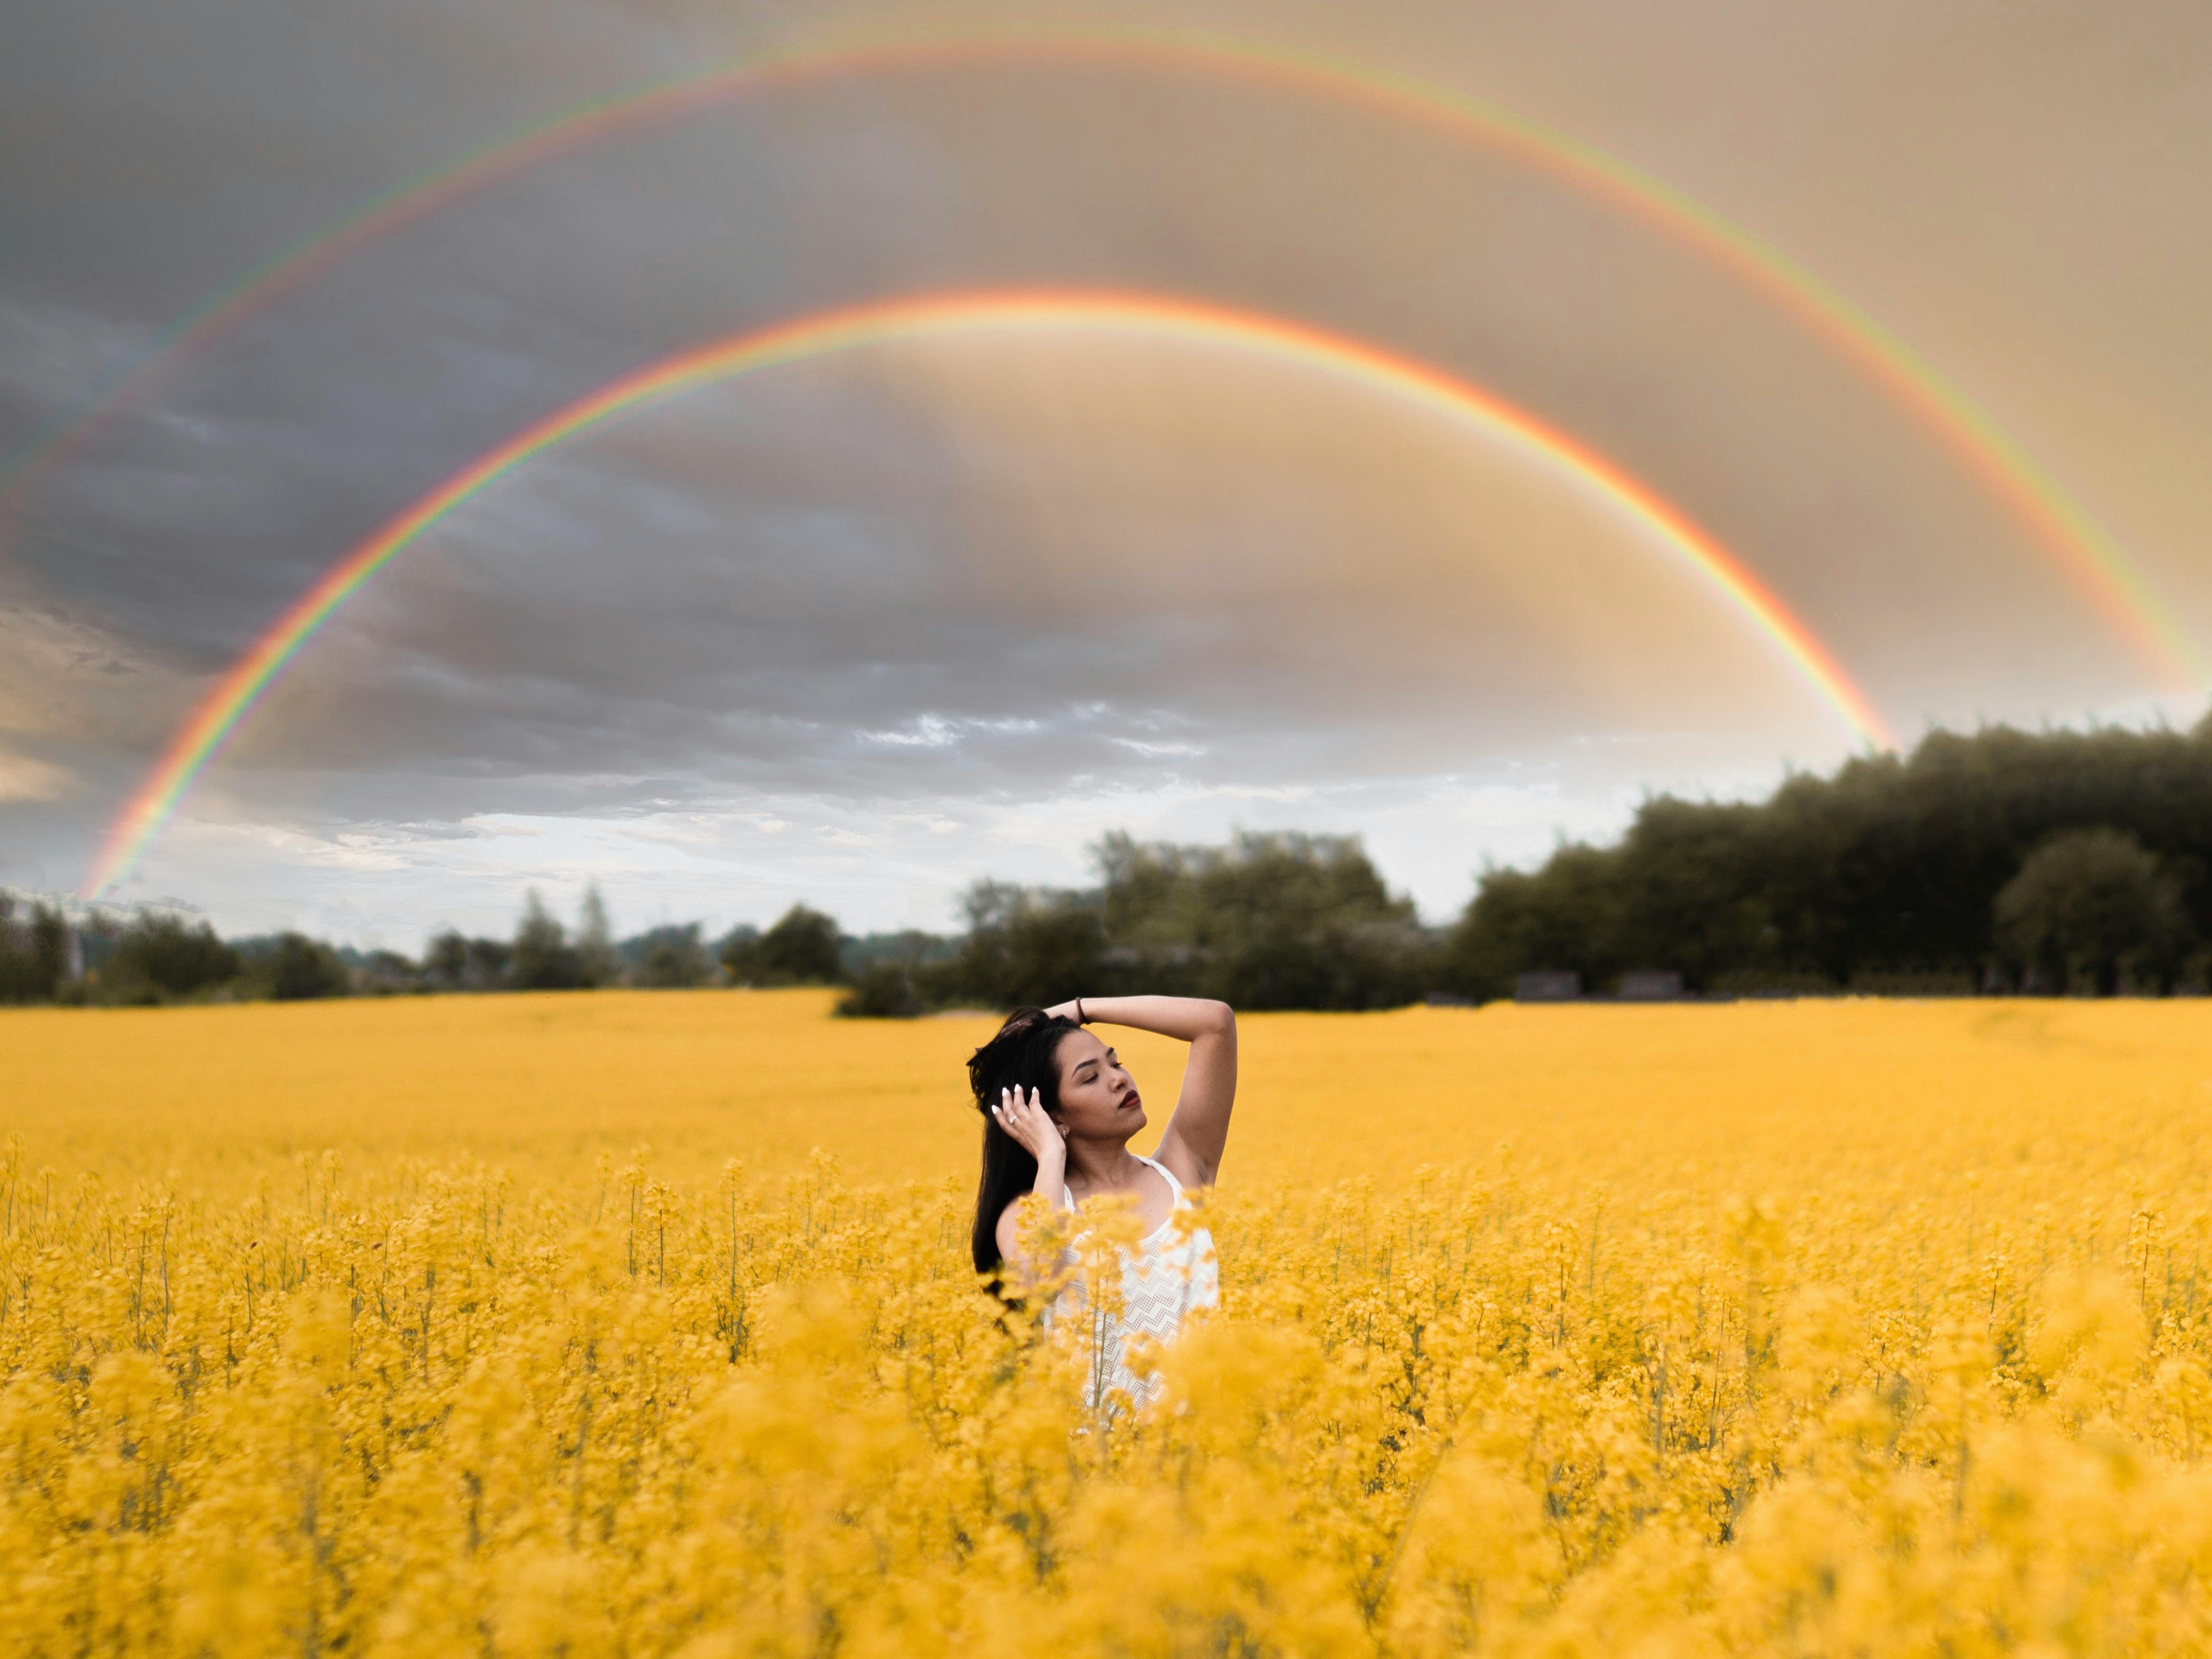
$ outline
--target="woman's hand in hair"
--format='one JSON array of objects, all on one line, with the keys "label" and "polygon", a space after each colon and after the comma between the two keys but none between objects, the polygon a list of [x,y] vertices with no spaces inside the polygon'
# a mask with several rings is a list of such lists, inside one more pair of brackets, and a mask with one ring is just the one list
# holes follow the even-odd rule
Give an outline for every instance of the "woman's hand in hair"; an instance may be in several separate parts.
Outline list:
[{"label": "woman's hand in hair", "polygon": [[992,1109],[993,1115],[1002,1129],[1036,1158],[1041,1168],[1049,1165],[1065,1166],[1066,1144],[1060,1131],[1042,1106],[1039,1091],[1031,1090],[1025,1099],[1018,1088],[1001,1091],[1001,1102]]}]

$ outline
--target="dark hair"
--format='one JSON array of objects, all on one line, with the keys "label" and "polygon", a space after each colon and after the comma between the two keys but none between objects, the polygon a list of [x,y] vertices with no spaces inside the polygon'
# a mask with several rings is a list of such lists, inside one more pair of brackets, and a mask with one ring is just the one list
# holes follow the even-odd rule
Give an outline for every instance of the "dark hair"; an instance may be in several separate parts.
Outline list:
[{"label": "dark hair", "polygon": [[975,1050],[967,1064],[975,1104],[983,1118],[982,1164],[971,1243],[976,1271],[994,1273],[1001,1263],[996,1235],[997,1223],[1007,1206],[1034,1186],[1037,1170],[1036,1158],[992,1118],[991,1110],[1004,1090],[1037,1091],[1045,1110],[1056,1115],[1059,1108],[1057,1050],[1065,1036],[1080,1029],[1076,1021],[1033,1007],[1022,1007],[1010,1014],[996,1036]]}]

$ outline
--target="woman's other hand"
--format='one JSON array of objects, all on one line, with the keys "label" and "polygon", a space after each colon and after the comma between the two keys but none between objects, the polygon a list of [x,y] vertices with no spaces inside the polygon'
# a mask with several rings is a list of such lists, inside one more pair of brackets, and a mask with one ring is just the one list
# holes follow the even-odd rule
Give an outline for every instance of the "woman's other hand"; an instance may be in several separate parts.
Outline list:
[{"label": "woman's other hand", "polygon": [[1019,1089],[1002,1090],[1001,1102],[992,1109],[993,1117],[1004,1130],[1036,1159],[1042,1168],[1050,1163],[1065,1166],[1066,1142],[1060,1129],[1042,1107],[1039,1091],[1032,1089],[1025,1100]]}]

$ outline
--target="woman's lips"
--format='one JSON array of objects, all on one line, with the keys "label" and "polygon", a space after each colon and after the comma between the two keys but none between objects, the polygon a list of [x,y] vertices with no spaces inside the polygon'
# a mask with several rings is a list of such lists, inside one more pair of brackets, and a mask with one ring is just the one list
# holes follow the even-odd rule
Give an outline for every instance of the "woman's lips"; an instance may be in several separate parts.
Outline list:
[{"label": "woman's lips", "polygon": [[1141,1108],[1141,1097],[1133,1089],[1124,1097],[1123,1106],[1125,1109],[1134,1109]]}]

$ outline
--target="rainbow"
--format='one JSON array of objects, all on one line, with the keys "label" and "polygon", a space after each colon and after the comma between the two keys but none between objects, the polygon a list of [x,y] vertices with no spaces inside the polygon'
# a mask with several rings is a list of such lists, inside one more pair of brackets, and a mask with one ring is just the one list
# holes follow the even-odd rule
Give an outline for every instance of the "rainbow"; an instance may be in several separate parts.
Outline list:
[{"label": "rainbow", "polygon": [[1881,323],[1763,240],[1680,191],[1600,149],[1509,111],[1400,74],[1329,56],[1205,33],[1085,30],[870,37],[772,54],[596,100],[405,182],[219,290],[162,333],[117,375],[40,432],[0,480],[0,535],[24,508],[33,489],[176,364],[359,249],[449,204],[552,158],[734,98],[837,78],[1046,60],[1197,73],[1234,78],[1378,112],[1470,140],[1626,213],[1689,247],[1790,313],[1924,422],[2027,530],[2098,614],[2169,690],[2196,692],[2212,673],[2198,645],[2118,544],[1991,416]]},{"label": "rainbow", "polygon": [[1734,556],[1668,502],[1611,461],[1484,389],[1380,348],[1259,313],[1177,299],[1113,292],[1017,290],[955,293],[903,299],[819,313],[687,349],[642,368],[550,413],[474,459],[338,560],[228,668],[192,714],[113,822],[83,884],[87,899],[99,897],[131,867],[173,813],[191,783],[307,641],[371,576],[453,510],[529,459],[596,426],[658,399],[759,370],[869,344],[944,333],[1112,330],[1235,348],[1287,360],[1385,390],[1516,444],[1634,522],[1740,613],[1865,744],[1893,746],[1880,715],[1820,641]]}]

